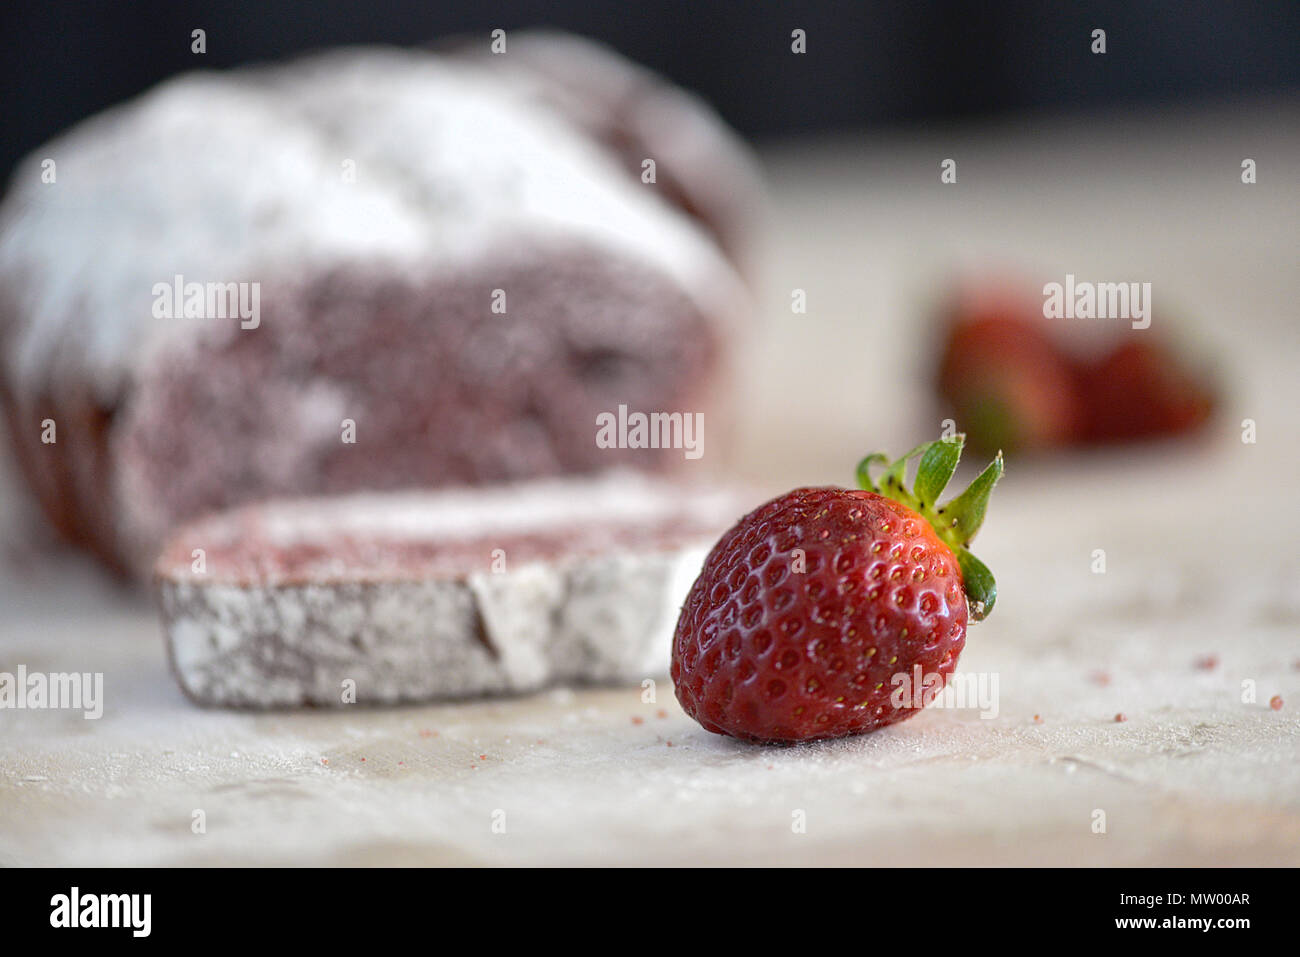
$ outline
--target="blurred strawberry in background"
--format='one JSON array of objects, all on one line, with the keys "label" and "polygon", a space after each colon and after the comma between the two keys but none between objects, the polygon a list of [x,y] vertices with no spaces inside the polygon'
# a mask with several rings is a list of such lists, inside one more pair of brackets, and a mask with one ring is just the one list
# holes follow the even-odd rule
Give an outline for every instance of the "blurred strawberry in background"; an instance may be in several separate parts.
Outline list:
[{"label": "blurred strawberry in background", "polygon": [[1213,391],[1180,361],[1166,344],[1143,330],[1129,332],[1119,345],[1097,362],[1084,369],[1081,381],[1083,398],[1087,411],[1087,439],[1093,442],[1111,442],[1161,437],[1194,431],[1208,421],[1214,406]]},{"label": "blurred strawberry in background", "polygon": [[1034,302],[1009,284],[966,285],[951,299],[947,312],[948,325],[938,378],[939,394],[951,404],[951,414],[974,448],[983,452],[1014,452],[1057,447],[1080,441],[1084,424],[1081,390],[1073,364],[1053,339]]},{"label": "blurred strawberry in background", "polygon": [[[943,316],[942,345],[935,385],[945,408],[974,449],[983,452],[1027,453],[1164,437],[1194,431],[1207,422],[1214,408],[1214,389],[1206,377],[1193,371],[1157,332],[1126,327],[1112,342],[1098,342],[1091,356],[1042,313],[1041,299],[1034,298],[1031,288],[1004,279],[963,284],[949,300]],[[1097,330],[1096,338],[1103,341],[1115,333],[1113,326]]]}]

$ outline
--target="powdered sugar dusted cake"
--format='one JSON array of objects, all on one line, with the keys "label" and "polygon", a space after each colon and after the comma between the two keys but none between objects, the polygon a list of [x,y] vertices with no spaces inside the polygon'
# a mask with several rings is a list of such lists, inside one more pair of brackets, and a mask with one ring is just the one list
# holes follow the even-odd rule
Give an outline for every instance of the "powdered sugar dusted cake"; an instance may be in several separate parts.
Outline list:
[{"label": "powdered sugar dusted cake", "polygon": [[631,409],[691,412],[708,409],[728,326],[746,305],[740,280],[709,234],[654,187],[632,176],[610,150],[493,57],[473,61],[391,48],[332,51],[286,65],[188,74],[81,125],[34,153],[17,171],[0,215],[0,396],[25,474],[57,528],[120,567],[146,569],[167,529],[195,514],[266,496],[469,483],[594,470],[617,464],[659,467],[684,461],[680,452],[600,448],[594,440],[596,415],[625,405]]},{"label": "powdered sugar dusted cake", "polygon": [[595,479],[553,479],[502,487],[441,492],[365,494],[247,506],[188,524],[174,533],[155,566],[166,634],[175,673],[189,697],[202,704],[256,707],[408,702],[491,693],[528,691],[559,682],[633,682],[664,673],[677,614],[712,542],[739,511],[736,495],[618,473]]}]

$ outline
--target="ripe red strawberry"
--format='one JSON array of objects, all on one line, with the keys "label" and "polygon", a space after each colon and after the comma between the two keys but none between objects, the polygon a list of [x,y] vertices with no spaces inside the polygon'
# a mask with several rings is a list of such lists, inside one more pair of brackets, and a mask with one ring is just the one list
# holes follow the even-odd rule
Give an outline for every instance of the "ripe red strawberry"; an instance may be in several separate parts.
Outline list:
[{"label": "ripe red strawberry", "polygon": [[[799,741],[865,732],[908,718],[918,710],[909,694],[903,702],[895,676],[921,674],[936,691],[946,682],[964,645],[968,618],[981,619],[992,609],[997,592],[992,575],[965,547],[981,525],[990,492],[1004,470],[1000,453],[964,493],[941,507],[936,503],[956,468],[964,436],[924,444],[888,466],[879,485],[869,476],[871,467],[887,460],[880,453],[863,460],[857,472],[863,490],[800,488],[772,500],[741,519],[713,548],[682,609],[674,639],[671,670],[679,703],[708,730],[754,741]],[[905,488],[904,473],[909,459],[920,456],[914,492]]]}]

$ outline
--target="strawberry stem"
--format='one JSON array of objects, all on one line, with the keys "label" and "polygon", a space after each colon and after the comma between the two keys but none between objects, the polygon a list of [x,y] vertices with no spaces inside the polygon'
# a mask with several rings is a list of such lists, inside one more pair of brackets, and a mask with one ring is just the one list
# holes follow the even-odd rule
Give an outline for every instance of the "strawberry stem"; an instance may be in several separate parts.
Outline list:
[{"label": "strawberry stem", "polygon": [[[1001,451],[966,489],[943,505],[937,503],[955,472],[965,443],[964,434],[924,443],[891,463],[883,453],[873,453],[858,463],[857,474],[859,486],[887,497],[917,512],[932,526],[938,536],[957,555],[972,619],[979,622],[991,612],[996,600],[996,583],[991,571],[966,548],[983,524],[991,491],[1005,471]],[[908,461],[918,456],[920,460],[912,490],[905,485]],[[886,464],[879,483],[871,477],[872,466]]]}]

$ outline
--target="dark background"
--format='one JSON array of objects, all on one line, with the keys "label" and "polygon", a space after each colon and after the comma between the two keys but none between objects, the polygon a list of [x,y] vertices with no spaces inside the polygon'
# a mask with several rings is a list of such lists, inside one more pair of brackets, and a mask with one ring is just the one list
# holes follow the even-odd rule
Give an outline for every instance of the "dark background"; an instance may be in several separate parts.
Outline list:
[{"label": "dark background", "polygon": [[[705,95],[740,131],[759,139],[795,133],[1038,109],[1066,110],[1300,90],[1300,3],[1227,0],[1162,0],[1105,3],[882,0],[782,2],[770,0],[653,0],[639,3],[604,0],[421,0],[370,3],[329,0],[40,2],[0,0],[0,90],[4,113],[0,176],[7,178],[16,160],[68,125],[180,71],[279,57],[320,46],[364,42],[419,44],[448,33],[487,33],[497,27],[555,26],[593,36]],[[808,32],[807,55],[790,54],[790,31],[798,26]],[[1090,54],[1091,29],[1107,30],[1107,55]],[[207,30],[207,55],[190,53],[190,30]]]}]

